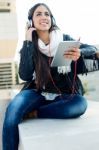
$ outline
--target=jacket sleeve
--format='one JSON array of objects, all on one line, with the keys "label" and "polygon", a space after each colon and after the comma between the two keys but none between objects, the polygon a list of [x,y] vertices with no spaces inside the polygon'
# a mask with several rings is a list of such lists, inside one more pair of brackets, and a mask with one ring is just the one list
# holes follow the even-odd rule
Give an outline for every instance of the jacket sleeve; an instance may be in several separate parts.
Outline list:
[{"label": "jacket sleeve", "polygon": [[[85,74],[83,73],[87,74],[88,72],[92,72],[98,70],[99,70],[99,61],[97,60],[96,59],[96,51],[97,51],[96,47],[89,45],[85,44],[81,44],[80,48],[81,52],[81,56],[80,57],[77,61],[77,74]],[[72,70],[74,70],[74,61],[72,64]]]},{"label": "jacket sleeve", "polygon": [[95,46],[86,44],[81,44],[80,48],[81,52],[81,56],[87,59],[93,59],[95,57],[97,49]]},{"label": "jacket sleeve", "polygon": [[22,80],[27,81],[31,81],[33,77],[34,68],[33,57],[33,43],[29,41],[25,41],[24,40],[23,45],[20,51],[20,56],[19,71],[19,75]]},{"label": "jacket sleeve", "polygon": [[87,74],[88,72],[92,72],[98,70],[99,70],[98,61],[96,59],[96,54],[97,48],[94,46],[86,44],[81,44],[80,48],[81,52],[81,56],[79,60],[78,58],[77,65],[77,74],[85,74],[83,73]]}]

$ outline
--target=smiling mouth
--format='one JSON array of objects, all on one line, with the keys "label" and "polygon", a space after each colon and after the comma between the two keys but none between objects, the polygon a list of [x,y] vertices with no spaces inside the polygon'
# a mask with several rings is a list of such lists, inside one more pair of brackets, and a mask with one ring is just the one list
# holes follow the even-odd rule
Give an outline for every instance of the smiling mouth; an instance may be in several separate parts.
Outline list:
[{"label": "smiling mouth", "polygon": [[39,24],[43,25],[48,25],[48,23],[46,22],[43,22]]}]

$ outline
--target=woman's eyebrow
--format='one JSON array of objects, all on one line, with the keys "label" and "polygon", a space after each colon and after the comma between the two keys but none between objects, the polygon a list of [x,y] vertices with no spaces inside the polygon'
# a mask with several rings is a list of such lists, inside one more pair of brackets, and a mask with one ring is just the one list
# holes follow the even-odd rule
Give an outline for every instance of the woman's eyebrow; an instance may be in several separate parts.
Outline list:
[{"label": "woman's eyebrow", "polygon": [[43,13],[39,11],[37,12],[35,13]]},{"label": "woman's eyebrow", "polygon": [[[37,13],[36,11],[36,15],[38,13],[44,13],[40,11],[39,11]],[[46,13],[50,13],[47,11],[43,12]]]}]

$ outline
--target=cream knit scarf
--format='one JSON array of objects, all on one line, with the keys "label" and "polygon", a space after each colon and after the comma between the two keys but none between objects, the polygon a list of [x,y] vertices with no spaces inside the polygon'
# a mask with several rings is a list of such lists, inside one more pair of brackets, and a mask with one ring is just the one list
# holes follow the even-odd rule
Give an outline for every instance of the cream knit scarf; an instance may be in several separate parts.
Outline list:
[{"label": "cream knit scarf", "polygon": [[46,44],[40,39],[38,39],[38,45],[40,49],[41,52],[49,57],[51,56],[52,58],[55,54],[57,49],[60,42],[63,41],[63,35],[60,30],[53,30],[50,34],[50,43],[48,45],[44,45]]}]

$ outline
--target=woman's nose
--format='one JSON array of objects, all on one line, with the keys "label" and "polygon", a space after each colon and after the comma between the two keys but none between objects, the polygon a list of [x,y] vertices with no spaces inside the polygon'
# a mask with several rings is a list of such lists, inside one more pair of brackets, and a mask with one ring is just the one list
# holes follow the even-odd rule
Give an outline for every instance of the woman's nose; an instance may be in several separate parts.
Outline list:
[{"label": "woman's nose", "polygon": [[42,13],[41,17],[42,15],[42,18],[46,18],[46,14]]}]

